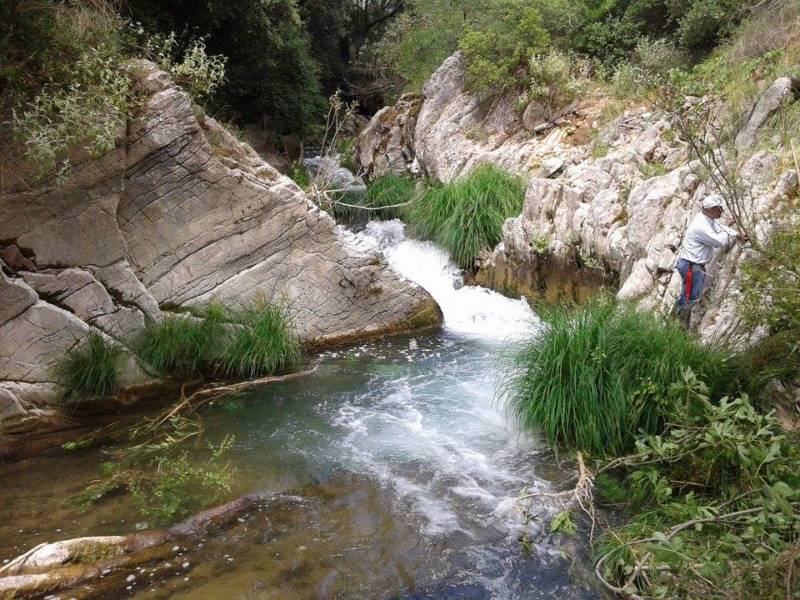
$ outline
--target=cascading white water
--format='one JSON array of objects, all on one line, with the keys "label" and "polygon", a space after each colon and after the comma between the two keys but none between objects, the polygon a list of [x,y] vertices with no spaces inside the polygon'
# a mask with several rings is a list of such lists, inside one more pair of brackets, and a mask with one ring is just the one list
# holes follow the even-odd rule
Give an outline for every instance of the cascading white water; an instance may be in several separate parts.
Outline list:
[{"label": "cascading white water", "polygon": [[405,239],[404,225],[400,220],[370,222],[360,236],[382,250],[391,266],[401,275],[427,290],[441,307],[444,317],[444,327],[453,332],[494,339],[520,339],[530,335],[536,329],[538,321],[524,298],[512,299],[482,287],[463,285],[463,273],[453,262],[447,252],[433,243]]}]

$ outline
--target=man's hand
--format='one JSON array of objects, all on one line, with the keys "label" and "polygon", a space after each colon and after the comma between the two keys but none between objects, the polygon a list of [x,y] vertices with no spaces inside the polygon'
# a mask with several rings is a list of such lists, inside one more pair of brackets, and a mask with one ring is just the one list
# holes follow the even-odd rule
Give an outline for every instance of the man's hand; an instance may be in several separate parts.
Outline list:
[{"label": "man's hand", "polygon": [[743,243],[745,243],[749,241],[749,237],[746,232],[742,231],[738,231],[738,236],[739,240]]}]

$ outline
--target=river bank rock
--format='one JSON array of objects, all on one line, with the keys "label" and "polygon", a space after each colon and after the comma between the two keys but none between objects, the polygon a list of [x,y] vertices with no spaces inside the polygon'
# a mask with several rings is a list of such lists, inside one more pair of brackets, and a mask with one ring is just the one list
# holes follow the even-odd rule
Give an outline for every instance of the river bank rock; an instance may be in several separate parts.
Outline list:
[{"label": "river bank rock", "polygon": [[[601,97],[584,97],[549,120],[533,105],[521,111],[513,94],[493,99],[482,98],[468,91],[464,86],[463,59],[458,52],[446,60],[425,85],[413,136],[397,137],[390,127],[379,128],[377,122],[392,112],[385,108],[362,134],[360,145],[381,148],[384,154],[414,156],[423,174],[446,183],[486,161],[529,178],[522,214],[505,222],[501,242],[490,254],[479,258],[475,282],[511,294],[559,300],[582,299],[604,287],[646,309],[670,311],[680,290],[680,280],[674,268],[683,233],[709,188],[703,183],[700,166],[689,162],[687,145],[681,142],[664,116],[644,108],[633,109],[601,127],[596,122],[606,101]],[[711,264],[704,302],[693,311],[693,325],[706,340],[720,339],[738,332],[736,305],[742,262],[752,251],[738,244],[718,254]],[[752,213],[756,218],[759,239],[767,240],[776,214],[797,192],[797,173],[778,164],[777,156],[757,151],[741,170],[752,191]],[[794,82],[778,80],[756,105],[740,137],[753,138],[767,115],[794,92]],[[382,139],[373,139],[379,130],[384,132]]]},{"label": "river bank rock", "polygon": [[[0,316],[0,431],[11,423],[52,412],[59,394],[54,368],[65,353],[94,331],[125,346],[146,321],[162,319],[164,310],[183,310],[217,300],[230,304],[248,303],[258,297],[288,300],[294,324],[303,343],[324,345],[439,323],[440,314],[433,299],[419,287],[398,277],[379,253],[339,226],[308,199],[302,190],[210,118],[195,110],[189,96],[151,63],[139,60],[133,66],[137,88],[143,96],[142,107],[128,118],[125,143],[100,159],[77,163],[65,184],[24,191],[0,191],[0,238],[3,249],[13,246],[23,258],[3,267]],[[150,380],[130,355],[124,375],[125,385],[140,385]]]}]

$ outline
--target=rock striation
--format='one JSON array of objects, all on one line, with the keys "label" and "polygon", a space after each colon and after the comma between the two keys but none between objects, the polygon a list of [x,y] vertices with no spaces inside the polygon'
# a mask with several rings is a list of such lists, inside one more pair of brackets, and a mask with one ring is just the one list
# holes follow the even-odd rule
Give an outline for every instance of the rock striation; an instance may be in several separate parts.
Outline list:
[{"label": "rock striation", "polygon": [[[151,63],[142,60],[134,65],[137,88],[144,99],[140,110],[128,118],[124,142],[100,160],[80,163],[64,185],[0,195],[0,245],[20,252],[14,266],[2,262],[0,322],[0,429],[51,414],[60,390],[53,370],[62,355],[93,331],[124,347],[146,321],[163,319],[164,311],[184,310],[218,300],[228,304],[246,303],[259,296],[288,300],[297,332],[305,343],[323,345],[438,323],[441,316],[433,299],[419,287],[396,276],[379,253],[343,229],[308,199],[302,190],[210,118],[196,114],[189,96]],[[129,352],[124,384],[129,387],[150,381]]]},{"label": "rock striation", "polygon": [[[552,300],[583,298],[604,286],[615,290],[620,298],[634,301],[644,308],[670,310],[680,290],[680,280],[674,268],[685,226],[699,209],[699,201],[708,191],[698,165],[689,162],[689,152],[663,116],[643,108],[632,110],[599,129],[592,121],[601,111],[596,98],[586,98],[556,115],[543,114],[540,107],[530,105],[521,110],[510,95],[489,101],[466,91],[460,53],[446,60],[425,85],[413,136],[402,137],[407,148],[397,148],[396,124],[386,123],[387,108],[365,130],[359,141],[359,148],[380,148],[383,155],[413,155],[423,173],[444,183],[487,161],[530,178],[522,214],[505,222],[501,243],[480,261],[476,282],[515,295],[542,296]],[[694,311],[694,325],[706,340],[719,339],[737,330],[736,301],[741,262],[751,251],[738,244],[719,254],[709,267],[709,282],[704,304]],[[750,157],[742,172],[752,191],[751,213],[758,222],[757,231],[763,242],[769,236],[774,216],[797,192],[797,172],[780,167],[777,157],[759,151]],[[765,118],[796,93],[795,81],[778,79],[754,108],[739,137],[740,146],[751,144]],[[361,154],[361,160],[375,163],[375,154]]]}]

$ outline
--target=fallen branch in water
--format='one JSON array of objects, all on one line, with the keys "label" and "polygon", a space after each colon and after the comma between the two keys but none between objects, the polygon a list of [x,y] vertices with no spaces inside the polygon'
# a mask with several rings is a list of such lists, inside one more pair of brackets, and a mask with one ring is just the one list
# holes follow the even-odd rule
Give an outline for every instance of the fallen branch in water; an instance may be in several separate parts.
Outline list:
[{"label": "fallen branch in water", "polygon": [[162,425],[175,416],[185,412],[193,412],[203,405],[220,396],[236,393],[265,384],[287,381],[313,374],[319,366],[319,361],[311,368],[303,371],[277,376],[269,376],[253,380],[244,381],[231,384],[211,384],[201,388],[186,398],[185,393],[185,384],[181,389],[181,397],[177,403],[154,417],[148,419],[148,426],[154,428]]},{"label": "fallen branch in water", "polygon": [[590,536],[590,541],[593,541],[596,519],[592,489],[593,491],[594,475],[586,466],[581,452],[577,452],[576,458],[578,466],[577,482],[574,488],[559,492],[533,492],[525,494],[519,497],[517,501],[521,501],[536,497],[548,498],[558,503],[562,511],[569,510],[577,506],[589,517],[591,525]]},{"label": "fallen branch in water", "polygon": [[179,539],[198,538],[205,535],[210,527],[223,525],[269,498],[272,494],[249,494],[212,508],[200,512],[176,525],[163,529],[139,532],[121,536],[102,536],[78,538],[56,542],[40,544],[0,568],[0,595],[9,593],[15,598],[38,595],[76,585],[99,577],[109,570],[132,566],[150,560],[158,555],[158,549]]}]

